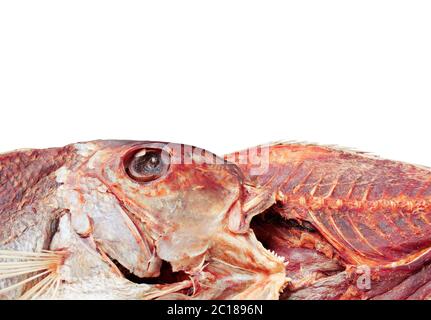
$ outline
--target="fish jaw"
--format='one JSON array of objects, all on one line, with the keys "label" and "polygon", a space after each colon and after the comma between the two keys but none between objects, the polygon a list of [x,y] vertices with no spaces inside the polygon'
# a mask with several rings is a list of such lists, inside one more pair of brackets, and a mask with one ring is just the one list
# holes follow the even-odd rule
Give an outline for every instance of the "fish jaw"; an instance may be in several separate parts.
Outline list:
[{"label": "fish jaw", "polygon": [[[115,196],[111,194],[103,183],[96,177],[87,174],[87,172],[63,167],[57,174],[57,181],[62,184],[57,190],[57,199],[59,206],[70,213],[73,229],[81,238],[87,238],[91,236],[97,249],[127,268],[130,272],[142,277],[149,277],[158,276],[161,262],[154,254],[155,250],[151,240],[142,232],[136,226],[123,209]],[[85,163],[78,167],[87,165],[87,159]],[[79,150],[83,149],[82,143]]]},{"label": "fish jaw", "polygon": [[207,292],[203,292],[203,296],[220,299],[244,299],[271,300],[278,299],[281,293],[290,280],[286,276],[285,267],[287,263],[283,258],[265,248],[257,239],[252,230],[241,234],[235,234],[226,229],[224,232],[220,232],[214,240],[212,247],[209,254],[209,262],[206,271],[216,275],[213,284],[206,284]]},{"label": "fish jaw", "polygon": [[[54,252],[59,251],[66,252],[64,260],[58,271],[61,282],[56,291],[55,299],[142,299],[154,299],[181,290],[189,288],[193,284],[189,281],[184,281],[174,284],[160,285],[140,284],[136,284],[129,281],[122,275],[105,255],[101,254],[96,242],[92,236],[82,238],[74,229],[70,213],[66,213],[60,219],[57,232],[53,237],[50,248]],[[52,297],[49,292],[38,299],[51,299]]]}]

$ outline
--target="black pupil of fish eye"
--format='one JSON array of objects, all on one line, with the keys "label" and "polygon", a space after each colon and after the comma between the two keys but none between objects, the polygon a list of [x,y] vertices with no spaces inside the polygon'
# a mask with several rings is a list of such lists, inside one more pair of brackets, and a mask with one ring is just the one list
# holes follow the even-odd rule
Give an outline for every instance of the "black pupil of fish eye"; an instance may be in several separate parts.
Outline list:
[{"label": "black pupil of fish eye", "polygon": [[160,152],[155,151],[150,151],[143,155],[137,156],[132,163],[133,169],[135,172],[141,175],[155,175],[160,174],[163,168],[163,165]]}]

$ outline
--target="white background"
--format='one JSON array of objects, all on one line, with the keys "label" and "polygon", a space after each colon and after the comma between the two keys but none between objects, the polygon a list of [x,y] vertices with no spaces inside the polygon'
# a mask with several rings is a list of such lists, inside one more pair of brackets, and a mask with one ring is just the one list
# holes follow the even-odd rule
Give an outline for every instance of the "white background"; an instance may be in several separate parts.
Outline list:
[{"label": "white background", "polygon": [[0,152],[18,148],[59,146],[78,141],[107,138],[170,141],[198,145],[220,154],[275,140],[301,140],[352,147],[395,159],[431,166],[431,116],[431,2],[427,1],[230,1],[54,1],[0,1]]}]

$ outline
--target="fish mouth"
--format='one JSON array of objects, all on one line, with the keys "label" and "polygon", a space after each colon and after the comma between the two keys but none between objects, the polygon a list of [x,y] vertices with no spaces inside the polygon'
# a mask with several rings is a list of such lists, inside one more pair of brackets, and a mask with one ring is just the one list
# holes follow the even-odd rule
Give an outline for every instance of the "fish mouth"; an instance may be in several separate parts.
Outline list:
[{"label": "fish mouth", "polygon": [[[333,288],[326,288],[325,283],[332,279],[337,280],[339,276],[345,269],[345,265],[335,250],[314,226],[307,221],[290,218],[280,210],[277,204],[275,204],[252,218],[250,226],[259,242],[272,254],[277,257],[281,257],[285,259],[285,269],[288,280],[287,284],[280,295],[279,300],[294,299],[307,299],[311,287],[318,288],[326,294],[331,295],[337,295],[337,290]],[[337,286],[343,286],[342,280]]]},{"label": "fish mouth", "polygon": [[[172,266],[169,262],[159,258],[153,254],[153,258],[156,257],[156,261],[155,263],[159,269],[149,273],[152,275],[142,276],[138,275],[128,266],[123,265],[119,260],[109,254],[101,248],[98,249],[104,251],[104,255],[109,259],[109,263],[114,267],[116,273],[123,277],[132,283],[137,284],[155,285],[157,287],[169,286],[190,280],[190,275],[183,271],[173,271]],[[146,230],[145,223],[134,214],[126,207],[122,206],[125,212],[142,237],[146,236],[144,231]],[[187,287],[174,292],[187,296],[191,296],[194,292],[192,287]],[[162,293],[154,298],[161,298],[166,294]],[[150,250],[156,251],[154,243]],[[148,264],[150,264],[149,260]]]},{"label": "fish mouth", "polygon": [[[337,277],[346,270],[346,266],[336,250],[316,228],[308,221],[297,219],[293,219],[271,195],[260,194],[255,201],[250,197],[251,201],[242,202],[237,200],[229,210],[228,215],[234,216],[235,212],[242,218],[238,226],[239,234],[252,230],[256,239],[268,253],[274,257],[274,261],[285,260],[285,272],[288,280],[279,297],[280,300],[293,299],[303,299],[308,297],[310,288],[323,287],[324,294],[330,295],[334,298],[338,291],[333,288],[325,288],[325,281],[332,278],[337,281]],[[171,285],[191,279],[190,275],[184,271],[173,271],[169,261],[161,260],[160,274],[152,277],[140,277],[116,260],[109,257],[123,277],[129,281],[136,284],[163,285]],[[138,230],[143,230],[146,226],[132,213],[124,205],[123,208]],[[196,290],[191,286],[175,292],[192,298]],[[340,281],[336,284],[341,290],[345,279],[340,277]]]},{"label": "fish mouth", "polygon": [[[132,273],[128,268],[124,266],[118,261],[112,258],[111,260],[126,279],[134,283],[139,284],[150,284],[161,285],[178,283],[189,279],[189,275],[187,275],[184,271],[180,271],[174,272],[169,262],[163,260],[160,270],[160,275],[157,277],[140,277]],[[188,290],[181,290],[184,292],[179,292],[188,295]]]},{"label": "fish mouth", "polygon": [[[305,220],[293,219],[283,212],[278,203],[276,203],[268,208],[263,209],[260,213],[256,212],[250,220],[249,228],[254,234],[258,242],[277,260],[284,259],[286,276],[288,280],[279,297],[280,300],[295,299],[306,299],[310,293],[310,288],[322,287],[325,295],[337,295],[337,290],[333,288],[325,288],[325,281],[332,278],[336,281],[338,276],[346,270],[345,265],[335,249],[311,223]],[[189,274],[184,271],[173,271],[171,264],[167,261],[162,260],[159,276],[141,277],[135,274],[114,258],[109,257],[112,262],[125,279],[136,284],[161,285],[171,285],[191,279]],[[175,293],[192,298],[195,293],[193,286],[179,290]],[[335,284],[341,289],[344,285],[341,281]]]}]

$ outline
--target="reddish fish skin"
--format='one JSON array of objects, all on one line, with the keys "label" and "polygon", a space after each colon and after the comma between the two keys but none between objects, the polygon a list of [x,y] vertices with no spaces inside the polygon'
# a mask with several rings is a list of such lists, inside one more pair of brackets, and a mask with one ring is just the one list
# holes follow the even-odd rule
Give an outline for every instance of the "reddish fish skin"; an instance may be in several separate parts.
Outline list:
[{"label": "reddish fish skin", "polygon": [[[34,149],[30,150],[20,150],[0,155],[0,244],[5,245],[37,225],[42,226],[48,226],[55,218],[56,214],[55,210],[48,210],[43,204],[49,202],[49,198],[53,195],[58,185],[55,179],[55,171],[66,163],[72,161],[74,154],[73,148],[69,146],[62,148],[55,148],[39,150]],[[48,241],[51,235],[48,227],[42,242]],[[41,249],[39,239],[35,239],[34,247]],[[27,216],[27,222],[22,222],[26,219],[19,219],[24,216]]]},{"label": "reddish fish skin", "polygon": [[403,267],[416,270],[429,260],[431,240],[431,169],[395,161],[385,160],[369,155],[336,148],[302,144],[276,144],[260,148],[267,148],[268,153],[261,152],[261,162],[269,161],[267,170],[262,174],[253,176],[249,173],[257,165],[238,160],[244,152],[228,155],[227,159],[236,162],[248,179],[250,185],[255,186],[257,190],[250,193],[262,192],[267,194],[268,207],[277,201],[280,212],[286,217],[309,221],[332,244],[347,264],[384,268]]}]

